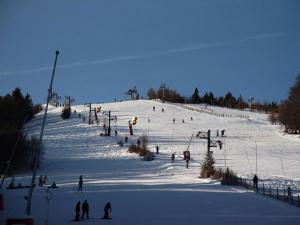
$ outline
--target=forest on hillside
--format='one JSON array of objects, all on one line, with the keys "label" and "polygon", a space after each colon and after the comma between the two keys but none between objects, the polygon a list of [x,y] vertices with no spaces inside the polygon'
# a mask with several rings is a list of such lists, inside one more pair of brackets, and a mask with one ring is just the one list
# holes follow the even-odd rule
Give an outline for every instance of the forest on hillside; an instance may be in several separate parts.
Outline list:
[{"label": "forest on hillside", "polygon": [[19,88],[15,88],[15,89],[12,93],[5,96],[0,96],[0,143],[1,147],[0,156],[0,172],[2,175],[9,164],[11,172],[22,170],[27,170],[31,168],[34,159],[35,151],[38,145],[36,138],[29,138],[23,133],[22,129],[25,123],[29,121],[33,118],[35,114],[41,111],[42,109],[41,105],[34,105],[31,98],[29,94],[27,94],[24,96]]}]

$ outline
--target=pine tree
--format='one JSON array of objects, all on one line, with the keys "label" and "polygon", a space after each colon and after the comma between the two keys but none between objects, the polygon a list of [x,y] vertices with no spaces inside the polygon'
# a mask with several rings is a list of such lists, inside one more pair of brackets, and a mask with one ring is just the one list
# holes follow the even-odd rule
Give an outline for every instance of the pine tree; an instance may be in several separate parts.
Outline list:
[{"label": "pine tree", "polygon": [[199,104],[201,100],[199,94],[198,88],[195,88],[195,90],[192,96],[191,97],[191,103],[194,104]]},{"label": "pine tree", "polygon": [[283,124],[285,125],[287,131],[289,132],[296,133],[294,134],[299,133],[300,129],[300,75],[298,75],[295,84],[290,89],[289,95],[287,100],[284,101],[281,105],[279,109],[279,121]]},{"label": "pine tree", "polygon": [[201,172],[200,176],[203,178],[208,178],[214,175],[215,171],[214,164],[215,162],[211,151],[210,151],[206,153],[204,161],[201,166]]}]

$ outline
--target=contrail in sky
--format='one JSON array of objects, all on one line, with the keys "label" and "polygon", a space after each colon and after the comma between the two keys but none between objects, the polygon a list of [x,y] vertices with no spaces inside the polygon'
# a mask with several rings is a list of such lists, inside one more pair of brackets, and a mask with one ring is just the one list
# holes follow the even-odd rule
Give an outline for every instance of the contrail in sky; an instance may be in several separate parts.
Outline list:
[{"label": "contrail in sky", "polygon": [[[127,61],[141,59],[149,57],[166,55],[170,55],[185,52],[194,51],[202,49],[228,45],[239,43],[249,42],[250,41],[278,38],[286,36],[290,33],[288,32],[281,32],[279,33],[269,33],[250,36],[241,39],[228,41],[220,41],[211,43],[207,43],[179,48],[172,49],[161,51],[147,53],[143,54],[114,57],[106,59],[96,60],[85,62],[77,62],[69,64],[62,65],[58,65],[57,68],[62,69],[92,65],[111,63],[116,62],[123,61]],[[24,70],[8,71],[0,72],[0,76],[6,76],[20,74],[26,74],[35,73],[39,72],[52,70],[51,65],[42,67]]]}]

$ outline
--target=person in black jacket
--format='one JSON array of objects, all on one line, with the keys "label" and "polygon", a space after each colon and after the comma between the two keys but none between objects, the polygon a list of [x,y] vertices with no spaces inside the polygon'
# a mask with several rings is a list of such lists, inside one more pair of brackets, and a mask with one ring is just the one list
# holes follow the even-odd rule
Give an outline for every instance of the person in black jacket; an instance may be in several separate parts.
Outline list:
[{"label": "person in black jacket", "polygon": [[89,203],[88,205],[87,201],[86,199],[82,205],[82,215],[81,220],[83,220],[86,213],[86,219],[89,219]]},{"label": "person in black jacket", "polygon": [[256,174],[255,174],[253,178],[253,187],[257,189],[258,187],[258,178]]},{"label": "person in black jacket", "polygon": [[111,203],[109,202],[107,202],[104,208],[104,214],[103,219],[110,219],[109,214],[110,213],[112,212]]},{"label": "person in black jacket", "polygon": [[78,193],[80,190],[82,194],[82,191],[83,181],[82,174],[79,178],[79,181],[78,186],[79,184],[78,189]]},{"label": "person in black jacket", "polygon": [[80,221],[80,201],[78,201],[75,208],[76,216],[75,217],[75,221]]}]

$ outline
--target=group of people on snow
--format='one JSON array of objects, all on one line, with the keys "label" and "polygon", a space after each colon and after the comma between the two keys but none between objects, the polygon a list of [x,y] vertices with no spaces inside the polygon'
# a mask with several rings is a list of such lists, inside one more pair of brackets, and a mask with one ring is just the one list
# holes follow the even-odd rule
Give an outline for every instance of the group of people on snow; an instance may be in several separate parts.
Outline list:
[{"label": "group of people on snow", "polygon": [[[89,219],[89,205],[86,199],[82,204],[82,206],[80,201],[77,202],[75,208],[75,219],[73,220],[77,221],[84,220],[84,218]],[[110,201],[105,204],[104,211],[104,215],[102,219],[111,219],[109,215],[110,212],[111,214],[112,209]],[[83,177],[84,176],[80,175],[78,185],[78,192],[79,192],[83,193]],[[82,209],[82,214],[80,217],[80,213]]]},{"label": "group of people on snow", "polygon": [[[78,201],[75,207],[75,211],[76,213],[75,217],[75,221],[80,221],[81,218],[81,222],[84,218],[86,214],[86,219],[89,219],[89,205],[86,199],[80,208],[80,206],[81,202],[79,201]],[[82,215],[80,218],[80,209],[82,209]]]},{"label": "group of people on snow", "polygon": [[[221,137],[224,137],[225,135],[225,129],[221,130]],[[219,130],[216,131],[216,136],[219,137]]]}]

